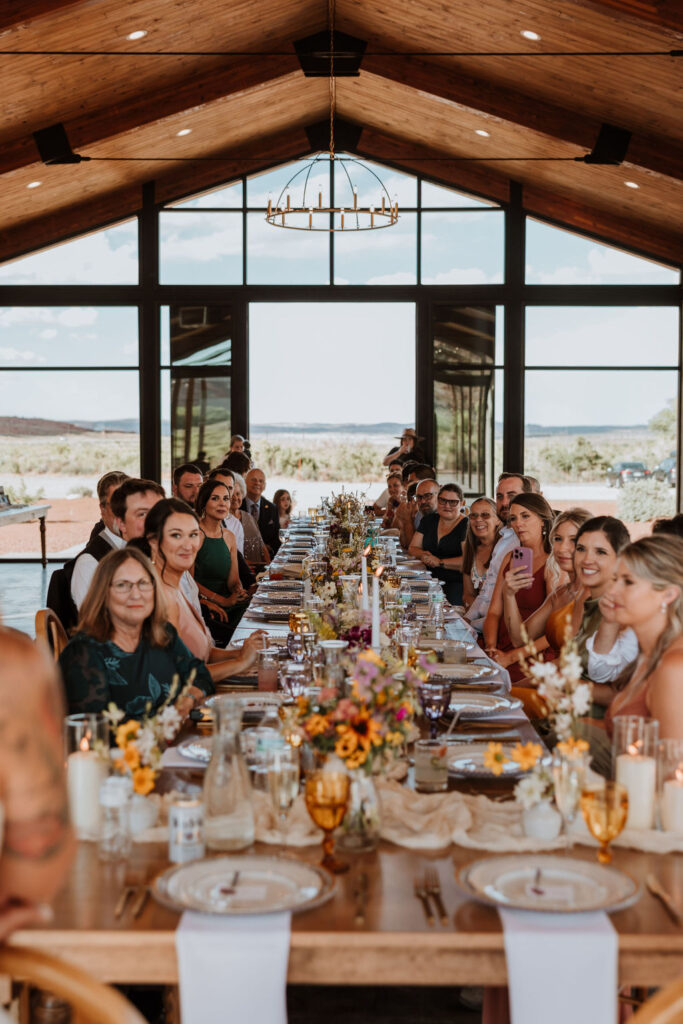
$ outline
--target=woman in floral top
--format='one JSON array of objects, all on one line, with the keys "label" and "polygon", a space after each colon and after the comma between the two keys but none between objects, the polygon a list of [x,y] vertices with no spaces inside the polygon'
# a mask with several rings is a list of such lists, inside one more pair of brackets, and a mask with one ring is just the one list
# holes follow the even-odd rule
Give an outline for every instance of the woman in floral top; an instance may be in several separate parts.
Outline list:
[{"label": "woman in floral top", "polygon": [[158,591],[151,563],[140,551],[129,547],[112,552],[100,562],[83,605],[77,632],[61,654],[60,661],[70,713],[102,711],[112,701],[129,717],[140,717],[150,704],[152,710],[167,700],[174,675],[179,677],[180,687],[184,687],[194,669],[193,684],[177,705],[181,714],[186,715],[215,688],[204,662],[192,655],[167,620],[164,598]]}]

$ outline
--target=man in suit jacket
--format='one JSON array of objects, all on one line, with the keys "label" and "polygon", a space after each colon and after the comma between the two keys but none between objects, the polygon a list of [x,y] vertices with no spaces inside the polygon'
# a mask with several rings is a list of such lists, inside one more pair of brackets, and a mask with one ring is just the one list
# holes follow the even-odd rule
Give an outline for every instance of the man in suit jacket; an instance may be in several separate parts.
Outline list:
[{"label": "man in suit jacket", "polygon": [[279,534],[279,516],[276,508],[272,503],[262,496],[266,485],[265,475],[260,469],[254,468],[247,473],[245,478],[246,488],[246,495],[241,508],[251,514],[258,524],[263,540],[273,556],[280,547]]}]

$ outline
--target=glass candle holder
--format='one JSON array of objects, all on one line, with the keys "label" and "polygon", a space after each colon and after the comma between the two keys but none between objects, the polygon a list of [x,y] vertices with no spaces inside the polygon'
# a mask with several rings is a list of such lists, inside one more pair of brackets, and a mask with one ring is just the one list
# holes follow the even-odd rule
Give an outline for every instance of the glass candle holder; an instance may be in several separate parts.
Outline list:
[{"label": "glass candle holder", "polygon": [[440,739],[418,739],[414,747],[415,773],[415,789],[424,792],[439,792],[447,790],[448,782],[448,774],[447,743]]},{"label": "glass candle holder", "polygon": [[658,749],[658,801],[660,826],[663,830],[683,835],[683,740],[675,739],[664,739],[659,742]]},{"label": "glass candle holder", "polygon": [[109,748],[109,724],[102,714],[85,713],[66,716],[64,723],[64,734],[68,796],[71,822],[77,838],[92,841],[99,840],[101,827],[100,788],[110,769]]},{"label": "glass candle holder", "polygon": [[657,774],[657,762],[659,731],[659,721],[638,716],[616,716],[613,725],[613,769],[615,780],[626,788],[628,795],[628,811],[627,828],[648,829],[654,827]]}]

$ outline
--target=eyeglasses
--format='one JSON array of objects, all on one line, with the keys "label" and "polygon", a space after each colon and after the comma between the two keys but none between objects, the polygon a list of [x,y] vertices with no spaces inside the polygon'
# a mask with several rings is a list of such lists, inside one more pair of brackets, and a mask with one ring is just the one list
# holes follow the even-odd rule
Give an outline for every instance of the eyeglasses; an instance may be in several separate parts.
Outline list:
[{"label": "eyeglasses", "polygon": [[461,499],[451,500],[445,499],[439,496],[438,500],[438,504],[450,508],[457,508],[461,503]]},{"label": "eyeglasses", "polygon": [[482,513],[470,512],[470,519],[474,519],[479,518],[488,520],[492,518],[492,513]]},{"label": "eyeglasses", "polygon": [[423,501],[430,501],[436,496],[436,492],[426,492],[415,496],[418,502]]},{"label": "eyeglasses", "polygon": [[154,584],[152,580],[146,579],[137,581],[121,580],[116,581],[111,584],[111,589],[120,595],[127,595],[131,593],[134,588],[137,588],[140,594],[147,594],[154,590]]}]

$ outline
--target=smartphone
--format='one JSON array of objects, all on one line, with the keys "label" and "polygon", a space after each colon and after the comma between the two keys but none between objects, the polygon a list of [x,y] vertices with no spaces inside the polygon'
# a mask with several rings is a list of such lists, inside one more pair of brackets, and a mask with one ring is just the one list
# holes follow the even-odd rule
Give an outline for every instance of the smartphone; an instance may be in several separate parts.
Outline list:
[{"label": "smartphone", "polygon": [[[533,550],[527,547],[513,547],[512,552],[511,570],[523,569],[531,576],[533,576]],[[531,589],[533,583],[529,583],[524,589]]]}]

